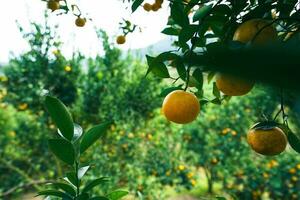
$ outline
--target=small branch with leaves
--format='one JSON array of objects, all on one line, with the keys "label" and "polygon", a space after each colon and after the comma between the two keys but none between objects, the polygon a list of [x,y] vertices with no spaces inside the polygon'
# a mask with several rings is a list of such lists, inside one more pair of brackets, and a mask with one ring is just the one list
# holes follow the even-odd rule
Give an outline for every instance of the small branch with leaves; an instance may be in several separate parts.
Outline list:
[{"label": "small branch with leaves", "polygon": [[88,182],[84,182],[83,179],[90,167],[90,165],[80,163],[80,159],[84,154],[99,138],[103,137],[107,129],[111,126],[112,122],[106,122],[89,129],[85,134],[79,125],[73,123],[73,119],[66,106],[58,99],[50,96],[45,96],[45,105],[52,119],[58,128],[57,137],[54,139],[49,139],[48,142],[49,147],[52,152],[57,158],[68,166],[72,170],[64,174],[66,175],[59,181],[52,181],[45,186],[51,189],[40,191],[37,196],[56,197],[65,200],[95,200],[99,199],[104,200],[116,200],[120,199],[128,194],[128,192],[123,190],[116,190],[101,196],[97,196],[93,195],[92,189],[101,185],[110,180],[106,177],[101,177]]}]

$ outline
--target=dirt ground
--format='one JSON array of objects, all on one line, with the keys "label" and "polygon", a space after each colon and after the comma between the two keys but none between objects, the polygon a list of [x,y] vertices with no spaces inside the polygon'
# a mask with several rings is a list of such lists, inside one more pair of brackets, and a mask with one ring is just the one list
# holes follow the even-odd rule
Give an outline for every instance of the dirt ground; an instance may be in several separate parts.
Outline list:
[{"label": "dirt ground", "polygon": [[[197,199],[191,196],[187,195],[184,195],[180,196],[167,199],[169,200],[207,200],[205,199]],[[42,198],[38,197],[34,197],[35,194],[28,194],[24,195],[21,199],[16,199],[19,200],[42,200]]]},{"label": "dirt ground", "polygon": [[187,195],[183,195],[183,196],[174,197],[169,199],[170,200],[199,200],[201,199],[197,199],[191,196]]}]

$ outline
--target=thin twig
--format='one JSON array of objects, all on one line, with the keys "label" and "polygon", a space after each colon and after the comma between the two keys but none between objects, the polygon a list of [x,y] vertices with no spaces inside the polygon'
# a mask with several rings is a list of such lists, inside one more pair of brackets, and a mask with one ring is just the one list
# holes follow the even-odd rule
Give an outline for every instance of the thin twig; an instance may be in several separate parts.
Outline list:
[{"label": "thin twig", "polygon": [[16,191],[20,189],[24,189],[37,185],[49,183],[50,183],[54,182],[50,180],[47,181],[43,180],[32,180],[34,181],[24,184],[26,183],[21,184],[17,186],[13,187],[6,191],[1,194],[0,193],[0,198],[6,197],[11,195],[12,194]]}]

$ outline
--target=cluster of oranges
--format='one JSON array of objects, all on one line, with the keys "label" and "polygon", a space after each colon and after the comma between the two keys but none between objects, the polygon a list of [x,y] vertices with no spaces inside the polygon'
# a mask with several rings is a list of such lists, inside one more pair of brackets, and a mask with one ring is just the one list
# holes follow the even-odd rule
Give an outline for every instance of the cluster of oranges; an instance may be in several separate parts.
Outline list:
[{"label": "cluster of oranges", "polygon": [[278,166],[279,165],[277,161],[276,160],[272,160],[267,163],[267,168],[271,169]]},{"label": "cluster of oranges", "polygon": [[[196,96],[192,93],[181,90],[175,90],[167,95],[164,100],[162,106],[162,112],[168,120],[180,124],[186,124],[195,120],[200,112],[200,104]],[[251,129],[247,135],[247,141],[254,151],[263,155],[275,155],[279,154],[285,150],[287,143],[287,139],[285,133],[278,127],[274,126],[274,127]],[[234,33],[233,40],[243,43],[249,43],[252,45],[261,45],[276,40],[277,36],[277,31],[269,22],[263,19],[252,19],[241,24]],[[230,96],[240,96],[245,95],[251,91],[254,86],[254,81],[242,78],[235,75],[224,73],[218,73],[215,78],[217,88],[224,94]],[[225,135],[230,131],[226,130],[221,133]],[[235,130],[231,135],[236,135]]]},{"label": "cluster of oranges", "polygon": [[298,164],[294,167],[289,169],[288,172],[291,174],[296,174],[298,170],[299,172],[300,168],[300,164]]},{"label": "cluster of oranges", "polygon": [[[184,124],[189,123],[195,120],[199,114],[200,108],[200,104],[197,98],[194,94],[184,91],[180,90],[176,90],[167,95],[163,103],[162,107],[162,111],[166,118],[170,121],[180,124]],[[263,44],[273,40],[277,37],[277,33],[275,28],[271,26],[264,27],[270,23],[262,19],[253,19],[241,24],[236,31],[233,38],[234,41],[238,41],[244,43]],[[216,84],[219,90],[226,95],[233,96],[241,96],[246,94],[251,91],[254,85],[254,81],[250,80],[246,80],[242,78],[232,75],[221,73],[216,74]]]},{"label": "cluster of oranges", "polygon": [[[47,8],[49,9],[53,12],[57,10],[61,9],[60,1],[62,0],[48,0],[47,4]],[[82,18],[79,14],[79,17],[78,15],[75,21],[75,25],[78,27],[82,27],[85,26],[86,22],[86,18]]]},{"label": "cluster of oranges", "polygon": [[156,12],[157,11],[161,8],[162,8],[163,0],[155,0],[155,2],[151,4],[149,3],[145,3],[143,6],[144,10],[148,12],[152,11]]},{"label": "cluster of oranges", "polygon": [[229,128],[226,128],[222,130],[221,133],[223,135],[228,135],[226,134],[231,133],[232,136],[236,136],[237,134],[237,132],[236,131]]},{"label": "cluster of oranges", "polygon": [[26,110],[28,108],[28,104],[26,103],[20,103],[22,104],[18,105],[18,109],[22,111]]},{"label": "cluster of oranges", "polygon": [[[195,179],[195,174],[188,169],[185,165],[181,164],[179,166],[178,164],[177,171],[181,173],[183,172],[184,173],[186,178],[188,179],[190,184],[193,186],[194,186],[198,183],[197,182]],[[167,172],[169,172],[168,170]]]}]

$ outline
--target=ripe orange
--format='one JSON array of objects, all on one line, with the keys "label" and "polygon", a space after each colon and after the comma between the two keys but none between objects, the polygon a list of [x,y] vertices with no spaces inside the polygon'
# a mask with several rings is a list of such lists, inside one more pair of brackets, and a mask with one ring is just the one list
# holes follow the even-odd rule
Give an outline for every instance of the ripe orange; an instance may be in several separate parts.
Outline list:
[{"label": "ripe orange", "polygon": [[214,158],[211,160],[211,164],[216,165],[218,163],[218,159]]},{"label": "ripe orange", "polygon": [[286,147],[287,143],[287,139],[285,134],[284,133],[281,129],[277,127],[272,127],[274,128],[262,129],[264,128],[258,129],[252,129],[248,132],[247,137],[247,141],[248,143],[254,151],[260,154],[268,156],[277,155],[284,151]]},{"label": "ripe orange", "polygon": [[86,19],[84,18],[78,17],[75,21],[76,26],[80,27],[84,27],[86,22]]},{"label": "ripe orange", "polygon": [[47,4],[48,9],[50,9],[52,11],[58,10],[60,7],[59,1],[53,0],[49,0]]},{"label": "ripe orange", "polygon": [[197,98],[194,94],[181,90],[175,90],[167,95],[164,100],[163,103],[162,108],[162,112],[166,118],[170,121],[180,124],[184,124],[189,123],[195,120],[197,117],[200,111],[200,104]]},{"label": "ripe orange", "polygon": [[118,36],[116,40],[117,44],[124,44],[126,41],[126,37],[122,35]]},{"label": "ripe orange", "polygon": [[252,89],[254,85],[254,81],[248,80],[243,79],[232,75],[220,73],[219,72],[216,76],[216,85],[218,89],[226,95],[233,96],[239,96],[247,94]]},{"label": "ripe orange", "polygon": [[263,44],[272,41],[276,40],[277,36],[277,32],[275,28],[266,20],[260,19],[252,19],[250,20],[245,22],[237,28],[236,32],[234,34],[233,40],[238,41],[245,43],[251,42],[251,41],[255,44]]},{"label": "ripe orange", "polygon": [[148,3],[145,3],[143,6],[144,10],[148,12],[151,11],[152,7],[152,5]]}]

